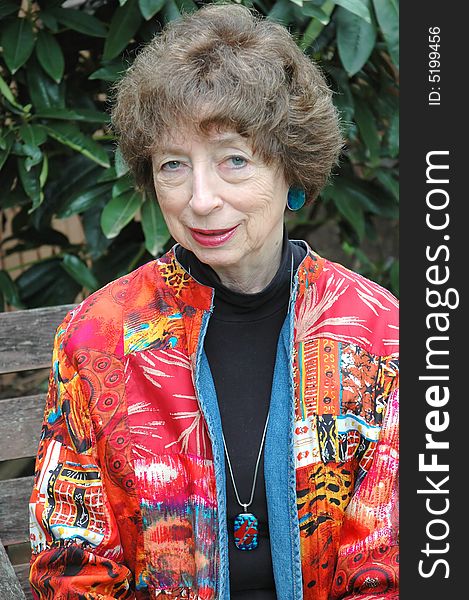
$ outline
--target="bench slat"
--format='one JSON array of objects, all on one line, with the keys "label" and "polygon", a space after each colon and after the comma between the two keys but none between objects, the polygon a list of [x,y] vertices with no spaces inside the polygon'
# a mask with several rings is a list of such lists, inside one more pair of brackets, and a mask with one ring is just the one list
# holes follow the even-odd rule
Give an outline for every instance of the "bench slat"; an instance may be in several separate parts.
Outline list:
[{"label": "bench slat", "polygon": [[3,546],[0,541],[0,598],[3,600],[24,600],[25,596],[21,588],[20,583],[10,562]]},{"label": "bench slat", "polygon": [[27,600],[33,600],[31,589],[29,582],[29,567],[30,569],[29,563],[25,563],[27,564],[14,565],[14,570],[18,579],[20,583],[25,596]]},{"label": "bench slat", "polygon": [[13,544],[29,542],[29,515],[28,511],[29,501],[33,487],[34,477],[25,477],[0,481],[0,538],[4,546],[8,546]]},{"label": "bench slat", "polygon": [[29,457],[34,457],[37,451],[41,432],[41,427],[45,404],[46,394],[35,395],[15,398],[11,398],[0,400],[0,438],[1,442],[0,453],[0,460],[6,460]]},{"label": "bench slat", "polygon": [[[0,375],[7,373],[50,368],[54,336],[57,328],[69,310],[77,306],[73,304],[18,311],[7,313],[0,313]],[[29,543],[29,522],[28,505],[32,490],[34,477],[21,477],[0,481],[0,600],[33,600],[29,584],[29,564],[12,565],[4,548],[13,556],[21,557],[20,562],[27,560],[28,553],[23,550],[21,544]],[[0,399],[0,460],[25,459],[35,456],[38,447],[45,402],[45,394]]]},{"label": "bench slat", "polygon": [[27,370],[34,370],[50,366],[54,335],[56,330],[69,310],[76,305],[62,305],[60,306],[16,311],[7,313],[0,313],[0,373],[9,373]]}]

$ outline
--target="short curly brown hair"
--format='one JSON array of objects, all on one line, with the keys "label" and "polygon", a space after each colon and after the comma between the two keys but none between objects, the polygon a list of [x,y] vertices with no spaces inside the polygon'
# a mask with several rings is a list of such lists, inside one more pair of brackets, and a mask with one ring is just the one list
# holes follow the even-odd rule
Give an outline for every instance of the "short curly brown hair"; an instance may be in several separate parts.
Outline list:
[{"label": "short curly brown hair", "polygon": [[332,101],[332,93],[318,66],[301,51],[285,27],[256,15],[241,4],[212,4],[171,23],[140,51],[131,67],[116,85],[112,121],[124,159],[130,168],[139,187],[152,186],[151,156],[166,136],[189,126],[199,132],[208,133],[213,127],[232,130],[249,139],[254,151],[268,164],[277,161],[283,169],[287,184],[304,188],[307,200],[312,201],[322,189],[339,155],[342,145],[338,116]]}]

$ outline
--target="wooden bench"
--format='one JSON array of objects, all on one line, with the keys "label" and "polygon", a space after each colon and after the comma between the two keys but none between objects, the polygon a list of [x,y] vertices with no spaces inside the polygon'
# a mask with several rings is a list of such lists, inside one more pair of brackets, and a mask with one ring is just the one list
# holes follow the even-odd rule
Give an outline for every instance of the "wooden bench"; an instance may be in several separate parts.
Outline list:
[{"label": "wooden bench", "polygon": [[[28,506],[34,478],[30,475],[0,480],[0,600],[22,600],[32,597],[28,583],[29,567],[29,513]],[[38,369],[50,368],[54,335],[58,326],[73,305],[60,306],[26,310],[0,314],[0,375]],[[34,458],[37,452],[45,403],[45,393],[11,398],[0,399],[0,461],[11,461],[17,459]],[[23,556],[18,563],[18,556]],[[0,378],[0,390],[2,385]]]}]

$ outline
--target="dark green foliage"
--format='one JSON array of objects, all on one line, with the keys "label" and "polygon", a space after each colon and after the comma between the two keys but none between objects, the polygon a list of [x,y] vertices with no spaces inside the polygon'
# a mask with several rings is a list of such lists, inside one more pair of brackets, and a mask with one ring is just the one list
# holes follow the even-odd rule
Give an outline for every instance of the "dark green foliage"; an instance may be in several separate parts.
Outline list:
[{"label": "dark green foliage", "polygon": [[[8,254],[52,244],[61,250],[55,257],[37,261],[22,273],[0,271],[0,311],[6,303],[21,308],[74,302],[79,292],[90,292],[168,249],[173,244],[154,198],[136,192],[109,131],[109,87],[130,64],[138,48],[168,21],[201,6],[191,0],[89,0],[65,8],[60,0],[41,0],[22,3],[6,0],[0,4],[0,188],[0,210],[15,207],[20,210],[13,221],[13,234],[9,239]],[[344,262],[398,294],[398,265],[395,240],[398,215],[398,10],[398,0],[242,0],[247,5],[287,26],[302,49],[320,64],[334,90],[347,145],[334,176],[315,204],[287,217],[291,238],[306,238],[315,249],[332,258],[345,257]],[[86,237],[83,244],[73,245],[65,235],[53,230],[52,218],[64,219],[78,214]],[[324,243],[324,231],[336,232],[330,234],[331,244]],[[315,238],[322,240],[318,248]]]}]

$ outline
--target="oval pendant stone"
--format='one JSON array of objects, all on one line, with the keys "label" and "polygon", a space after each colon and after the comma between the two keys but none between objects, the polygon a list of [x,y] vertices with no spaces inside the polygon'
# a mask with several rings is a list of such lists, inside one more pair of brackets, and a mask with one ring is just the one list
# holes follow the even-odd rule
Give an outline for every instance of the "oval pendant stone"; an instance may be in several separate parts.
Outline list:
[{"label": "oval pendant stone", "polygon": [[258,547],[258,519],[251,513],[241,513],[236,516],[234,520],[234,541],[237,548],[241,550],[252,550]]}]

